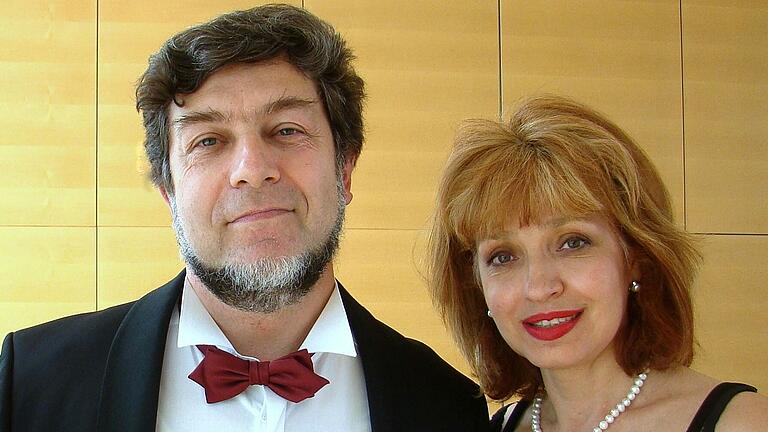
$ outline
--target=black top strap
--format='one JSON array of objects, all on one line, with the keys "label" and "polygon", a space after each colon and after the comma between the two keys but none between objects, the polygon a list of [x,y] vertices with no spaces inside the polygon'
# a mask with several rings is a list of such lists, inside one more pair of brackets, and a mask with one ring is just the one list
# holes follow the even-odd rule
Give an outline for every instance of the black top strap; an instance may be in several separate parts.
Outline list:
[{"label": "black top strap", "polygon": [[516,403],[512,412],[506,424],[504,426],[504,417],[506,412],[511,405],[507,405],[498,410],[491,419],[490,424],[490,430],[493,432],[512,432],[521,421],[524,414],[532,402],[528,400],[521,400]]},{"label": "black top strap", "polygon": [[742,392],[757,392],[756,388],[745,384],[737,383],[725,382],[717,385],[709,394],[701,405],[689,427],[686,432],[714,432],[717,423],[721,415],[733,397]]}]

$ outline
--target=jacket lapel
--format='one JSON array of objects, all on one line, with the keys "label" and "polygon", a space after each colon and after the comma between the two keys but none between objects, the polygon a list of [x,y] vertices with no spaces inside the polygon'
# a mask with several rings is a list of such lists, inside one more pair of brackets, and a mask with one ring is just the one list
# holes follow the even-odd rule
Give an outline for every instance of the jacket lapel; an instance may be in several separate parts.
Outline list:
[{"label": "jacket lapel", "polygon": [[183,270],[178,276],[168,283],[140,299],[131,307],[117,331],[108,356],[99,407],[97,432],[133,431],[140,432],[155,430],[161,373],[168,327],[173,310],[177,304],[184,282],[185,273]]},{"label": "jacket lapel", "polygon": [[398,391],[404,377],[393,367],[392,362],[386,360],[397,356],[397,340],[398,334],[380,322],[356,301],[352,297],[339,282],[340,293],[362,364],[366,385],[372,432],[395,432],[401,430],[392,420],[398,418],[398,424],[407,423],[407,417],[410,410],[403,403],[402,398]]}]

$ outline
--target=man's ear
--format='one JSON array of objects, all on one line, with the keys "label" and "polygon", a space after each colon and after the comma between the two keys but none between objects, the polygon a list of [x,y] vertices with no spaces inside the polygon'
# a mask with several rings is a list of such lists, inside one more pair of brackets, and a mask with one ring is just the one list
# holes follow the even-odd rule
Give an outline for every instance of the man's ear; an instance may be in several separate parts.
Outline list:
[{"label": "man's ear", "polygon": [[344,164],[342,168],[342,176],[344,191],[345,201],[348,206],[352,200],[353,196],[351,190],[351,180],[352,172],[355,166],[357,157],[355,156],[346,156]]},{"label": "man's ear", "polygon": [[166,190],[165,187],[159,185],[158,190],[161,196],[168,206],[170,209],[170,199],[169,195]]}]

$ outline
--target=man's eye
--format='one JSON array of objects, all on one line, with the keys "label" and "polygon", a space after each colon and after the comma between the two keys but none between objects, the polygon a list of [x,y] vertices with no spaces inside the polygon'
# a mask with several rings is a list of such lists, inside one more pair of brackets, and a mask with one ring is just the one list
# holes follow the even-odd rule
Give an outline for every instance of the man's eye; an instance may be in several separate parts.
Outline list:
[{"label": "man's eye", "polygon": [[285,127],[287,128],[281,128],[277,133],[281,136],[290,136],[299,133],[299,130],[295,128],[289,127]]},{"label": "man's eye", "polygon": [[579,237],[573,237],[566,240],[563,244],[560,249],[563,250],[574,249],[578,249],[583,247],[589,243],[586,239]]},{"label": "man's eye", "polygon": [[198,145],[205,147],[213,146],[214,145],[218,143],[218,139],[211,137],[207,137],[198,141]]}]

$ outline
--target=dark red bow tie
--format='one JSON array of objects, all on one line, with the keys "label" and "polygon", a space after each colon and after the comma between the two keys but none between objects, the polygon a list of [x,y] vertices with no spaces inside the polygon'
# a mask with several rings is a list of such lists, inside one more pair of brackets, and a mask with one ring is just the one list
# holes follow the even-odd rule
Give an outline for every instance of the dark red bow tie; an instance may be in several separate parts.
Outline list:
[{"label": "dark red bow tie", "polygon": [[204,354],[204,358],[194,371],[188,377],[201,385],[205,391],[206,399],[209,404],[229,399],[243,392],[248,386],[256,384],[265,385],[281,397],[295,403],[314,396],[319,389],[328,384],[328,380],[314,373],[311,355],[304,349],[274,360],[261,362],[242,359],[210,345],[198,345],[197,347]]}]

